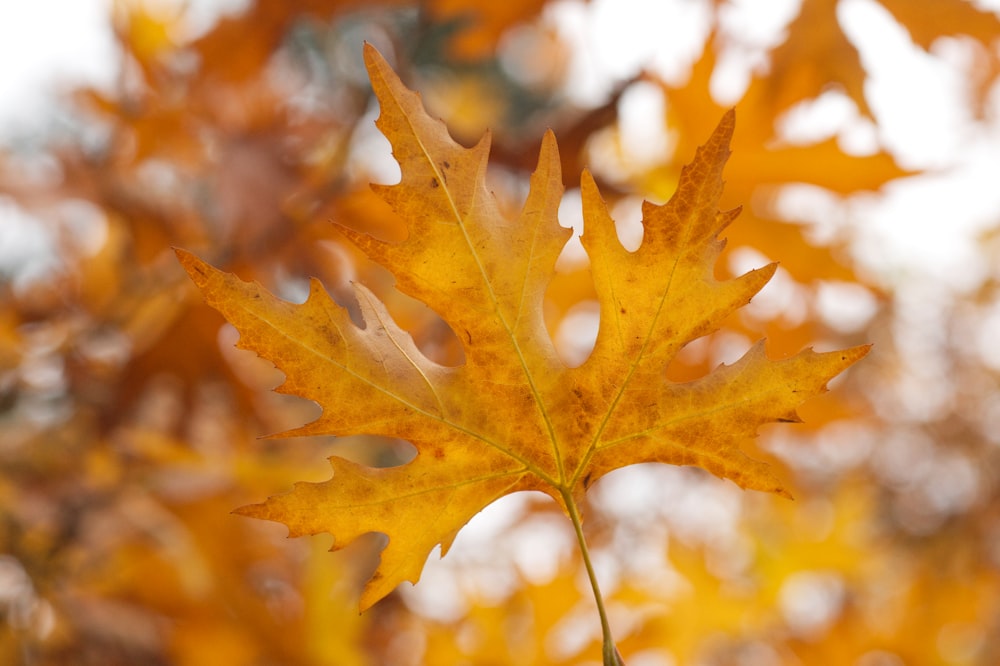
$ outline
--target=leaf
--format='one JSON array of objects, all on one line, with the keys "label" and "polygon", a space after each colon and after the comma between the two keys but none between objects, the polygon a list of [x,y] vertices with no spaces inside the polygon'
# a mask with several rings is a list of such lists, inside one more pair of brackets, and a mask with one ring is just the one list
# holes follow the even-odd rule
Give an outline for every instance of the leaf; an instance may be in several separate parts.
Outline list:
[{"label": "leaf", "polygon": [[[739,202],[756,201],[745,220],[729,236],[733,246],[751,246],[767,256],[781,258],[782,266],[803,282],[818,279],[858,280],[857,276],[840,262],[829,249],[816,247],[805,239],[802,226],[781,219],[771,202],[774,188],[793,183],[807,183],[841,195],[878,190],[888,182],[912,174],[900,168],[885,151],[863,156],[844,154],[833,138],[809,145],[790,145],[779,140],[775,130],[776,117],[791,105],[812,97],[821,91],[803,85],[813,76],[795,75],[781,85],[771,81],[775,74],[766,76],[754,75],[739,105],[743,130],[734,140],[734,156],[727,170],[727,199]],[[666,125],[669,132],[678,137],[677,155],[686,155],[695,148],[697,139],[711,130],[713,119],[724,111],[710,93],[710,81],[716,69],[716,38],[707,43],[701,59],[693,66],[689,82],[679,87],[661,84],[667,103]],[[799,67],[810,68],[813,56],[782,45],[771,57],[785,64],[780,69]],[[646,179],[644,191],[663,189],[656,182],[675,183],[677,167],[672,161]],[[806,23],[790,31],[788,40],[797,44],[803,40],[798,34],[810,26]],[[810,16],[816,11],[817,2],[811,1],[801,9]],[[772,189],[772,197],[767,194],[765,187]],[[787,98],[787,106],[778,101]]]},{"label": "leaf", "polygon": [[861,113],[867,116],[872,116],[864,91],[866,74],[858,51],[841,29],[837,14],[838,0],[804,0],[798,15],[788,27],[787,38],[770,53],[772,71],[759,81],[764,95],[776,114],[805,99],[816,97],[832,84],[839,84],[847,96],[854,101]]},{"label": "leaf", "polygon": [[179,249],[179,259],[210,303],[241,332],[239,345],[272,360],[288,377],[277,390],[315,400],[324,409],[319,419],[284,435],[373,434],[410,440],[418,452],[405,466],[375,469],[332,456],[333,478],[325,483],[297,483],[293,491],[238,510],[239,514],[283,522],[292,536],[332,532],[337,549],[368,531],[389,535],[380,564],[362,594],[361,607],[367,609],[405,579],[416,583],[427,555],[439,543],[445,555],[458,532],[473,515],[498,498],[523,489],[545,491],[577,522],[577,506],[589,486],[613,469],[644,462],[696,465],[743,487],[787,495],[779,479],[765,465],[741,452],[764,422],[797,421],[796,407],[868,351],[866,346],[824,354],[807,350],[786,360],[768,360],[760,342],[732,366],[722,366],[697,381],[677,385],[664,379],[665,367],[685,344],[716,329],[726,316],[748,302],[773,274],[774,264],[725,282],[713,278],[713,264],[724,244],[717,237],[739,214],[716,210],[735,116],[730,111],[681,176],[677,193],[665,206],[644,205],[645,240],[636,252],[626,252],[590,175],[583,174],[584,236],[602,316],[594,351],[580,367],[568,368],[560,361],[543,322],[542,305],[557,257],[571,233],[556,222],[562,190],[556,139],[547,133],[526,201],[518,217],[504,217],[485,183],[489,135],[469,150],[451,141],[445,127],[424,112],[418,95],[407,90],[373,47],[367,45],[364,56],[382,111],[377,124],[392,144],[403,175],[400,184],[375,188],[407,223],[409,236],[396,245],[344,228],[342,232],[368,255],[394,272],[401,290],[430,306],[450,324],[464,348],[465,364],[449,368],[428,360],[367,288],[354,287],[365,326],[359,329],[314,279],[306,303],[292,305]]},{"label": "leaf", "polygon": [[1000,35],[1000,19],[995,11],[987,9],[985,3],[973,3],[960,0],[878,0],[906,29],[914,42],[924,49],[929,50],[935,41],[946,36],[967,36],[977,41],[985,48],[992,49]]},{"label": "leaf", "polygon": [[[863,65],[861,55],[842,28],[839,14],[843,4],[838,0],[804,0],[798,15],[787,28],[787,38],[770,53],[770,72],[761,81],[761,88],[776,112],[785,110],[797,102],[817,96],[832,84],[839,86],[865,116],[874,117],[865,94],[869,76]],[[916,45],[928,51],[939,38],[953,36],[974,40],[984,47],[984,54],[989,54],[1000,35],[1000,18],[994,13],[965,0],[878,0],[877,5],[886,11],[906,30]],[[996,55],[990,53],[989,58],[995,61]]]}]

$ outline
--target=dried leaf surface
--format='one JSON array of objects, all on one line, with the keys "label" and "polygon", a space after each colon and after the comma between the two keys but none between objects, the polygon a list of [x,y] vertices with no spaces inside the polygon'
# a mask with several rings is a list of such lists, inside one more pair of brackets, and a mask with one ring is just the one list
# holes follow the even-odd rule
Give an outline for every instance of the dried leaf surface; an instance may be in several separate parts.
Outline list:
[{"label": "dried leaf surface", "polygon": [[763,423],[798,420],[794,409],[867,351],[867,346],[822,354],[807,350],[786,360],[769,360],[760,342],[739,361],[686,384],[667,382],[664,370],[683,345],[716,329],[725,317],[748,302],[774,273],[774,264],[725,282],[713,278],[713,265],[724,244],[718,237],[739,213],[717,211],[735,118],[730,111],[681,176],[677,192],[665,206],[644,205],[644,240],[636,252],[625,251],[592,178],[583,174],[584,235],[602,315],[594,352],[580,367],[567,368],[557,355],[542,318],[543,299],[558,255],[571,233],[556,222],[562,184],[555,138],[546,134],[527,198],[519,216],[505,217],[485,183],[490,136],[469,150],[453,142],[444,125],[425,114],[418,95],[408,90],[370,45],[364,55],[382,111],[377,125],[390,140],[403,175],[399,185],[375,188],[408,224],[408,239],[394,245],[343,227],[343,234],[395,274],[400,289],[430,306],[448,322],[464,347],[465,364],[449,368],[427,359],[371,292],[358,284],[356,294],[365,325],[360,329],[316,280],[304,305],[292,304],[179,250],[179,258],[208,301],[241,332],[239,345],[272,360],[288,377],[278,390],[314,400],[324,409],[320,418],[285,435],[372,434],[409,440],[419,451],[405,466],[375,469],[332,457],[333,479],[323,483],[296,483],[294,491],[239,510],[242,514],[285,523],[293,536],[331,532],[338,548],[367,532],[383,532],[390,538],[379,566],[362,595],[362,609],[372,605],[404,580],[417,581],[427,555],[439,543],[445,554],[462,525],[500,496],[522,490],[541,490],[571,512],[591,483],[614,469],[645,461],[698,466],[747,488],[787,495],[779,479],[764,465],[741,452]]}]

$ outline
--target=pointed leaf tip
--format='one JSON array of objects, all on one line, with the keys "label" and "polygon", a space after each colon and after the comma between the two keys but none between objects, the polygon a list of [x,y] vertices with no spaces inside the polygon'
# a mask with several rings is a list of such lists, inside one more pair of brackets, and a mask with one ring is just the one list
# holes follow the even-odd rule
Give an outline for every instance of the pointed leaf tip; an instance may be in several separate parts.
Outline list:
[{"label": "pointed leaf tip", "polygon": [[386,62],[384,58],[376,47],[366,40],[363,44],[363,58],[365,63],[369,68],[369,72],[371,67],[379,63],[384,63]]},{"label": "pointed leaf tip", "polygon": [[202,260],[191,252],[181,248],[174,247],[173,250],[179,262],[191,279],[199,288],[203,290],[212,277],[220,271]]}]

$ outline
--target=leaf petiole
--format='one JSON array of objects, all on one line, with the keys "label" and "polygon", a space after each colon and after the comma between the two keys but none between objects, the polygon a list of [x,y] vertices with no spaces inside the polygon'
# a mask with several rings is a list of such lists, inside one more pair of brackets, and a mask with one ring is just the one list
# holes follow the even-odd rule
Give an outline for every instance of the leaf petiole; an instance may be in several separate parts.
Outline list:
[{"label": "leaf petiole", "polygon": [[566,506],[575,531],[578,543],[595,599],[602,627],[603,645],[602,650],[603,666],[625,666],[614,641],[596,574],[589,553],[582,526],[582,521],[574,499],[570,491],[562,490],[560,492]]}]

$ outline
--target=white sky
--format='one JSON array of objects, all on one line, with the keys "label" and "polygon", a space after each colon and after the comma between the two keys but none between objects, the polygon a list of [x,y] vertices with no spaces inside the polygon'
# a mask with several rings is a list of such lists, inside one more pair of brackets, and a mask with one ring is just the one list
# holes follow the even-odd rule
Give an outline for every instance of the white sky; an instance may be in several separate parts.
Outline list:
[{"label": "white sky", "polygon": [[1,0],[0,5],[0,133],[7,134],[11,125],[29,124],[46,105],[46,94],[63,86],[83,81],[109,83],[114,71],[110,65],[115,61],[115,48],[106,16],[112,0]]}]

